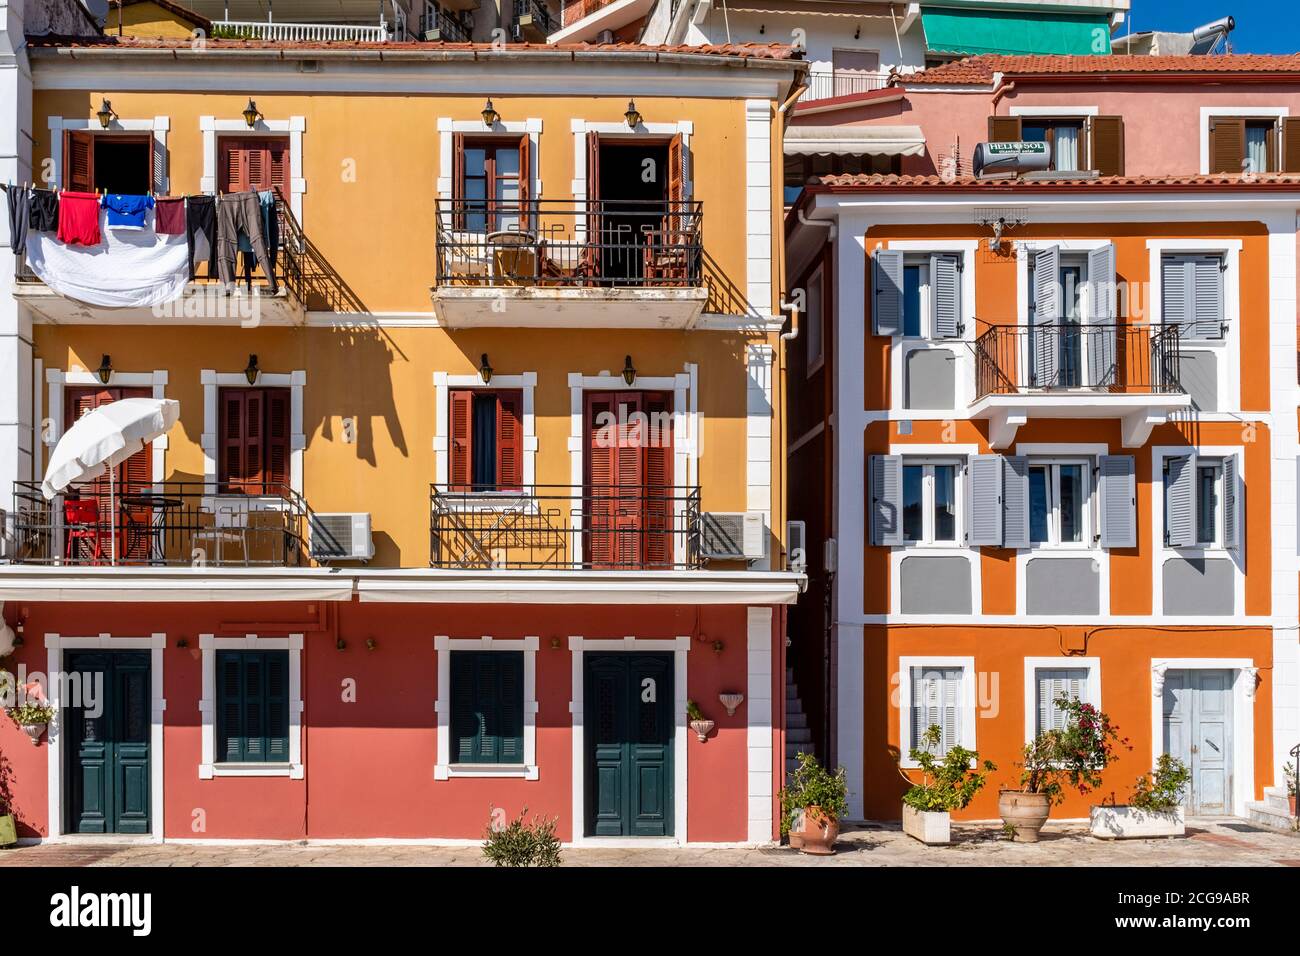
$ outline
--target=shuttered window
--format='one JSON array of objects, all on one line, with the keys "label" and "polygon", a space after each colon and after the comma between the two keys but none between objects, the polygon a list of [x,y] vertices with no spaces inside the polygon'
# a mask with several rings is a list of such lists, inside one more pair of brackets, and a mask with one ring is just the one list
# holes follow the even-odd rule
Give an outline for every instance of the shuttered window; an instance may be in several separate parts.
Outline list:
[{"label": "shuttered window", "polygon": [[240,137],[224,137],[219,140],[219,165],[218,188],[223,193],[276,190],[288,196],[290,171],[290,147],[288,138]]},{"label": "shuttered window", "polygon": [[509,651],[451,651],[450,656],[450,679],[452,701],[450,755],[453,764],[522,764],[524,760],[523,736],[524,714],[524,653]]},{"label": "shuttered window", "polygon": [[219,389],[219,482],[223,493],[278,494],[290,485],[290,454],[291,412],[290,390],[286,388],[258,388],[227,387]]},{"label": "shuttered window", "polygon": [[1057,706],[1056,701],[1065,695],[1076,700],[1087,700],[1088,668],[1039,668],[1034,673],[1036,688],[1036,734],[1048,730],[1064,730],[1068,722],[1067,714]]},{"label": "shuttered window", "polygon": [[521,390],[456,389],[451,391],[449,417],[451,428],[450,457],[450,484],[454,491],[496,491],[519,490],[523,483],[523,395]]},{"label": "shuttered window", "polygon": [[[1211,117],[1209,121],[1209,172],[1214,173],[1268,173],[1280,171],[1291,159],[1285,151],[1290,148],[1285,141],[1285,135],[1291,128],[1285,119],[1281,122],[1272,118],[1226,117]],[[1284,140],[1280,151],[1278,140],[1281,132]]]},{"label": "shuttered window", "polygon": [[1240,548],[1243,528],[1242,501],[1242,485],[1239,456],[1205,457],[1188,454],[1165,458],[1163,468],[1165,513],[1165,545],[1171,548],[1222,548],[1233,550]]},{"label": "shuttered window", "polygon": [[289,756],[289,651],[218,651],[216,657],[217,704],[216,723],[216,761],[224,763],[288,763]]},{"label": "shuttered window", "polygon": [[929,727],[938,725],[942,732],[940,745],[935,752],[938,757],[962,741],[962,684],[963,672],[961,667],[925,667],[911,668],[911,722],[909,748],[924,749],[922,739]]},{"label": "shuttered window", "polygon": [[1180,339],[1223,339],[1225,319],[1223,277],[1224,261],[1222,256],[1210,254],[1181,254],[1162,257],[1161,304],[1162,321],[1168,325],[1177,325],[1180,330]]},{"label": "shuttered window", "polygon": [[476,232],[488,232],[520,229],[522,211],[530,196],[531,138],[526,134],[520,137],[506,136],[472,137],[454,133],[453,148],[453,198],[456,202],[456,228]]}]

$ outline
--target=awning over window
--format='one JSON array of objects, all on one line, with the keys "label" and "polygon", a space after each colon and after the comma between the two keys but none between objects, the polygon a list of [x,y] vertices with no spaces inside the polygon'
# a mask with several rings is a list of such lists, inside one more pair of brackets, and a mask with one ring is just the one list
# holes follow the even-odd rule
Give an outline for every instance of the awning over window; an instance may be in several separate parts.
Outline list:
[{"label": "awning over window", "polygon": [[917,156],[925,154],[925,141],[920,126],[828,126],[797,125],[788,127],[785,134],[784,151],[786,155],[849,155]]},{"label": "awning over window", "polygon": [[921,16],[928,52],[949,55],[1007,54],[1056,55],[1102,55],[1111,53],[1109,18],[1105,14],[1072,16],[1050,13],[1028,12],[1000,12],[946,9],[922,9]]}]

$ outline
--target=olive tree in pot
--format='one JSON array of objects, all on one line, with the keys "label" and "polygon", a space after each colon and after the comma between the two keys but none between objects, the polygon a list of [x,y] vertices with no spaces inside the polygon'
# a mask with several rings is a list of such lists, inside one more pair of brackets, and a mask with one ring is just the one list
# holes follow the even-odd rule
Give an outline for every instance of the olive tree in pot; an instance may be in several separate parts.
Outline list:
[{"label": "olive tree in pot", "polygon": [[833,773],[822,767],[812,754],[798,753],[798,767],[788,775],[788,784],[780,793],[782,812],[782,833],[789,836],[791,845],[811,855],[831,855],[839,833],[839,820],[847,811],[847,785],[844,768],[838,768]]},{"label": "olive tree in pot", "polygon": [[1127,805],[1103,805],[1090,807],[1090,832],[1095,838],[1111,839],[1180,836],[1185,833],[1185,813],[1180,801],[1190,780],[1190,771],[1180,760],[1166,753],[1159,757],[1154,771],[1142,775],[1135,783],[1133,796]]},{"label": "olive tree in pot", "polygon": [[999,813],[1005,828],[1015,842],[1036,842],[1053,806],[1063,803],[1068,787],[1084,795],[1101,785],[1101,773],[1117,758],[1116,747],[1129,745],[1107,715],[1091,705],[1063,693],[1054,703],[1066,716],[1066,727],[1043,730],[1023,749],[1019,789],[1004,789],[999,792]]},{"label": "olive tree in pot", "polygon": [[966,808],[985,784],[989,773],[997,769],[995,764],[987,760],[980,764],[978,753],[953,745],[940,760],[934,755],[942,740],[942,728],[932,724],[922,735],[922,748],[911,748],[909,756],[921,768],[922,780],[917,783],[904,776],[912,786],[903,796],[902,820],[904,833],[930,845],[951,843],[950,812]]}]

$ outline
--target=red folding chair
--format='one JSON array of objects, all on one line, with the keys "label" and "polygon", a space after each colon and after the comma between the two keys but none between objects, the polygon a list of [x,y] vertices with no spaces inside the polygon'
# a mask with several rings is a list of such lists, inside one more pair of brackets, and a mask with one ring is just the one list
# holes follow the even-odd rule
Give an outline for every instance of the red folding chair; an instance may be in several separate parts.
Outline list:
[{"label": "red folding chair", "polygon": [[98,499],[93,498],[69,499],[64,501],[64,511],[66,530],[66,560],[72,562],[78,541],[90,541],[92,548],[92,558],[94,563],[99,563],[103,557],[102,541],[107,537],[107,533],[100,528]]}]

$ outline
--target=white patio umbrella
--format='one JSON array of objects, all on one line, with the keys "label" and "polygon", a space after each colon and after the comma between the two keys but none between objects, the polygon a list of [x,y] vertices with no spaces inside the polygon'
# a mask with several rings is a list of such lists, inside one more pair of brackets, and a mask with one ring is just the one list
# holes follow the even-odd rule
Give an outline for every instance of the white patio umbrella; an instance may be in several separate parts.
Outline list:
[{"label": "white patio umbrella", "polygon": [[68,488],[88,483],[108,471],[110,487],[110,562],[116,561],[116,513],[113,484],[116,467],[142,449],[145,444],[165,435],[179,419],[180,403],[170,399],[128,398],[105,404],[84,415],[59,439],[52,453],[42,485],[42,493],[48,501]]}]

